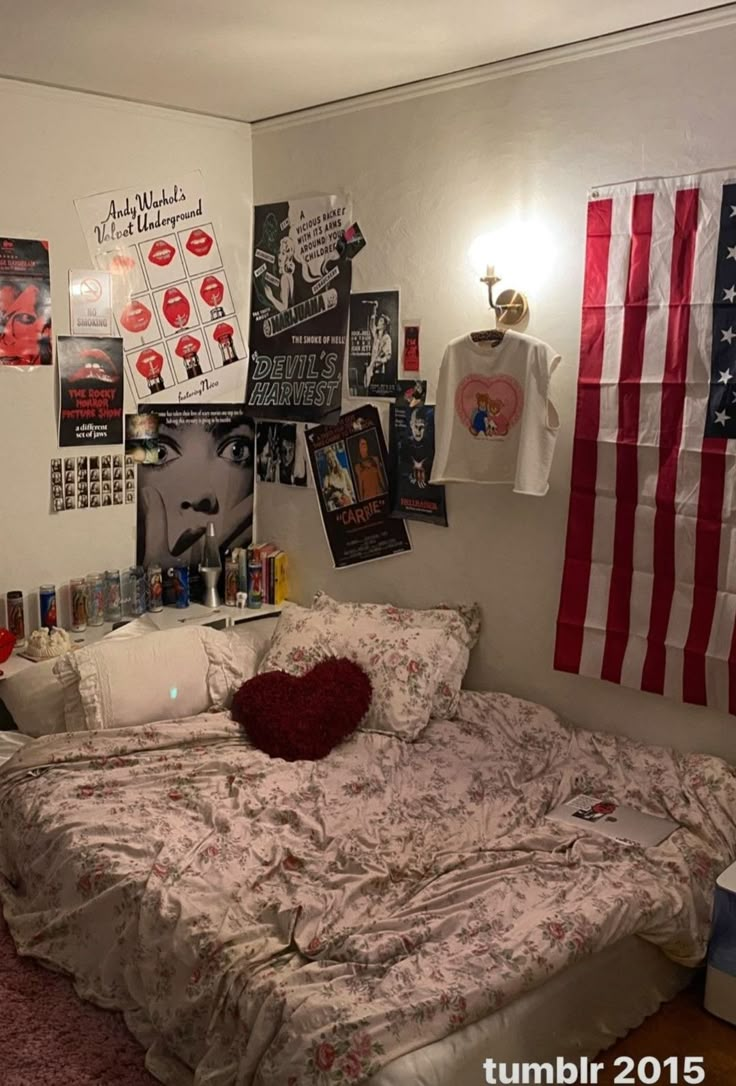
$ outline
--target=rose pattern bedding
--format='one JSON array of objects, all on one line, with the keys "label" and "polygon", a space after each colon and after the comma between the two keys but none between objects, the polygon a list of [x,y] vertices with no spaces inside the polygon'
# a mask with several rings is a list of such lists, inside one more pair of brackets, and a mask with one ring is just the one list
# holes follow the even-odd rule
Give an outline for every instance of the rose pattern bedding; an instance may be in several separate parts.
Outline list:
[{"label": "rose pattern bedding", "polygon": [[[18,949],[74,976],[79,995],[125,1012],[128,1025],[148,1050],[149,1067],[164,1083],[206,1086],[327,1086],[365,1083],[389,1061],[487,1015],[581,957],[638,931],[685,965],[700,962],[706,948],[714,879],[736,856],[736,777],[720,759],[644,747],[622,737],[574,731],[547,710],[502,694],[462,694],[456,720],[433,720],[415,743],[360,731],[320,763],[283,763],[250,748],[226,712],[113,731],[49,736],[26,746],[0,769],[0,897]],[[658,847],[646,850],[543,819],[546,811],[576,792],[605,793],[650,813],[673,816],[682,826]]]}]

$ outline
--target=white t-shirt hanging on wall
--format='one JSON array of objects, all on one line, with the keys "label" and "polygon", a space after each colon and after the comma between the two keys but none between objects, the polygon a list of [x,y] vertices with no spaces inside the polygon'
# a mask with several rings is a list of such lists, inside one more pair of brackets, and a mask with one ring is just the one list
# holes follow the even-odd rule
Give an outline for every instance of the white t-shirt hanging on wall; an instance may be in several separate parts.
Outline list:
[{"label": "white t-shirt hanging on wall", "polygon": [[550,377],[560,357],[548,344],[510,329],[496,346],[489,341],[474,342],[470,335],[456,338],[446,348],[440,372],[436,401],[436,451],[430,483],[463,482],[511,484],[516,493],[542,496],[548,491],[548,480],[559,424],[557,412],[549,397]]}]

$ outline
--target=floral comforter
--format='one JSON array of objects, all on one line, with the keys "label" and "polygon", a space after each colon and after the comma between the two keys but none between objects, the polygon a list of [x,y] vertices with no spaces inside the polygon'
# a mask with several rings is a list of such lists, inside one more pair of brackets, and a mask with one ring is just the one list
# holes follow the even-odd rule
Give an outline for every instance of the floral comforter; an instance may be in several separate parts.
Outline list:
[{"label": "floral comforter", "polygon": [[[685,965],[699,962],[706,947],[714,879],[736,856],[736,777],[719,759],[643,747],[623,738],[570,730],[549,711],[504,695],[464,693],[455,721],[433,721],[416,743],[360,732],[322,762],[288,764],[252,750],[226,713],[109,732],[51,736],[29,744],[0,769],[0,898],[19,950],[73,975],[81,996],[125,1012],[129,1026],[148,1050],[148,1064],[163,1082],[204,1086],[324,1086],[364,1083],[389,1061],[485,1016],[579,958],[632,933],[641,933]],[[607,794],[654,814],[668,814],[682,825],[668,840],[648,851],[543,819],[546,810],[578,791]]]}]

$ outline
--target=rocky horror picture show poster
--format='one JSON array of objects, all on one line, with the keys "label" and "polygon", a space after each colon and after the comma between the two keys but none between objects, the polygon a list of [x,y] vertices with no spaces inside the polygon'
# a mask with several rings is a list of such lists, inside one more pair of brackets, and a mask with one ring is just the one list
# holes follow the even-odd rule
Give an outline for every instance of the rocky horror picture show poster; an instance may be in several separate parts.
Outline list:
[{"label": "rocky horror picture show poster", "polygon": [[324,196],[257,206],[254,212],[254,243],[251,282],[250,361],[247,380],[246,409],[256,417],[277,420],[316,422],[339,413],[348,318],[352,262],[338,253],[337,244],[350,221],[349,206],[341,196]]},{"label": "rocky horror picture show poster", "polygon": [[50,365],[52,361],[52,334],[49,255],[48,241],[1,237],[0,242],[0,366],[29,366]]},{"label": "rocky horror picture show poster", "polygon": [[247,546],[252,540],[254,482],[255,422],[245,415],[242,403],[194,404],[143,404],[138,406],[139,414],[156,413],[159,427],[148,435],[149,455],[138,466],[137,535],[137,563],[143,566],[159,563],[163,570],[165,596],[169,601],[177,567],[187,566],[193,603],[201,600],[201,582],[197,567],[203,556],[205,535],[209,522],[213,524],[223,566],[225,552],[234,547]]},{"label": "rocky horror picture show poster", "polygon": [[340,569],[410,551],[411,545],[404,521],[391,517],[386,449],[377,407],[368,406],[344,415],[333,425],[316,427],[307,431],[306,436],[311,468],[317,491],[324,528],[335,568]]},{"label": "rocky horror picture show poster", "polygon": [[389,441],[391,472],[391,507],[393,516],[445,526],[447,522],[444,485],[429,484],[435,452],[435,425],[434,406],[426,405],[421,398],[408,398],[403,395],[390,408],[390,424]]},{"label": "rocky horror picture show poster", "polygon": [[123,359],[122,340],[118,338],[59,336],[57,340],[57,366],[59,386],[59,443],[61,447],[96,445],[119,445],[123,443]]},{"label": "rocky horror picture show poster", "polygon": [[242,251],[242,267],[227,266],[223,256],[223,239],[216,233],[215,216],[199,170],[178,177],[83,198],[74,201],[95,267],[111,273],[114,317],[123,342],[126,378],[135,401],[188,403],[241,398],[244,390],[247,353],[243,337],[247,251]]},{"label": "rocky horror picture show poster", "polygon": [[398,326],[399,314],[399,290],[362,293],[352,293],[350,300],[350,327],[348,373],[350,395],[354,397],[387,397],[395,399],[397,392],[399,339],[401,332]]}]

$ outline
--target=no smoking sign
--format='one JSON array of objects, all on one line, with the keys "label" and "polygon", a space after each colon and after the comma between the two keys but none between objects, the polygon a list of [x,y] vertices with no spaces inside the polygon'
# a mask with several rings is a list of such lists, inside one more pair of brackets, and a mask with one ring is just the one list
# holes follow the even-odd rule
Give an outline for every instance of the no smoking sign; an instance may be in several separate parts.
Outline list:
[{"label": "no smoking sign", "polygon": [[70,329],[72,335],[89,336],[109,336],[114,335],[112,314],[111,277],[109,272],[85,271],[69,271]]}]

